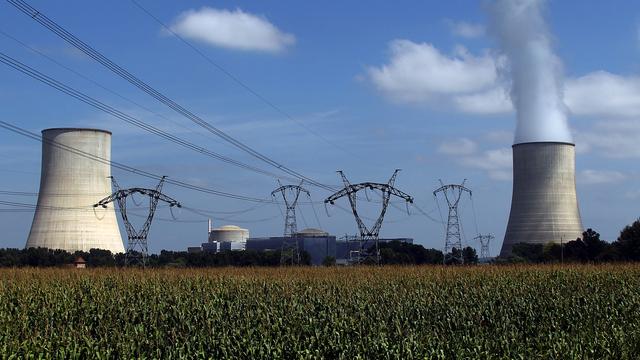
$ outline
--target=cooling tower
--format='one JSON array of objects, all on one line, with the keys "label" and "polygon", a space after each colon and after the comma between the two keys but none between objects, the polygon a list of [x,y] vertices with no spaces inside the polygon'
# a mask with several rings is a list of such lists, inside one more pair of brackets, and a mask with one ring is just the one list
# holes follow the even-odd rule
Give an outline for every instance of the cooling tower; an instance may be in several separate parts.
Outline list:
[{"label": "cooling tower", "polygon": [[582,235],[583,229],[577,201],[575,181],[575,144],[556,142],[531,142],[513,145],[513,191],[510,215],[500,256],[510,256],[513,245],[519,243],[545,244],[551,242],[559,243],[561,239],[565,242],[574,240]]},{"label": "cooling tower", "polygon": [[111,155],[111,133],[105,130],[69,128],[43,129],[41,177],[38,201],[26,247],[43,247],[53,249],[61,249],[71,252],[79,250],[86,251],[95,248],[109,250],[113,253],[125,252],[116,217],[115,210],[112,203],[105,209],[91,206],[112,193],[110,174],[110,165],[89,158],[67,150],[61,147],[76,149],[85,154],[109,160]]}]

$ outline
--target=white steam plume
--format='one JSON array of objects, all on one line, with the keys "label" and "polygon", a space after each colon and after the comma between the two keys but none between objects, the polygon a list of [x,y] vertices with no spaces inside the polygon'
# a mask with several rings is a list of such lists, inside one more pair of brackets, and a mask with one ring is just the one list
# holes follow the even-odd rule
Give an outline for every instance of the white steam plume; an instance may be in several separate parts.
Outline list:
[{"label": "white steam plume", "polygon": [[550,35],[542,13],[545,0],[496,0],[488,6],[491,18],[490,32],[498,41],[503,54],[508,60],[499,62],[504,68],[502,73],[509,76],[511,84],[510,96],[517,113],[517,125],[515,137],[515,143],[547,141],[573,142],[567,121],[567,112],[562,93],[562,63],[552,50]]}]

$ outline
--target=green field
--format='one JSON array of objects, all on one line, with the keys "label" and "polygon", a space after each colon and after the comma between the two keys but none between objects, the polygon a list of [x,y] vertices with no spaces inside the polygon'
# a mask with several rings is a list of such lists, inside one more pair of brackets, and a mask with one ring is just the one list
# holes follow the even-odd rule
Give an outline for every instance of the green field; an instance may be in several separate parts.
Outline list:
[{"label": "green field", "polygon": [[290,358],[433,358],[504,359],[559,358],[563,359],[638,358],[640,354],[640,265],[603,265],[599,266],[443,267],[320,268],[266,269],[262,268],[191,270],[140,270],[10,269],[0,270],[0,342],[2,357],[103,358],[178,358],[182,357],[263,359]]}]

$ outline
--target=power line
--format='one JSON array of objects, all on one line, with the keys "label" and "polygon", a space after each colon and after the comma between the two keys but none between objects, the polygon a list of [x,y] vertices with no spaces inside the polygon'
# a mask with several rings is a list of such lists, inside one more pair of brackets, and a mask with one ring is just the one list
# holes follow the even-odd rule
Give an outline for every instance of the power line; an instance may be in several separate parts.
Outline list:
[{"label": "power line", "polygon": [[[0,200],[0,205],[10,207],[8,208],[0,208],[0,212],[7,212],[11,213],[16,212],[24,212],[31,213],[39,209],[62,211],[94,211],[94,207],[91,205],[84,207],[61,207],[49,206],[26,203]],[[268,221],[275,219],[278,216],[248,220],[243,220],[233,219],[229,217],[210,216],[200,211],[194,211],[194,208],[183,207],[183,209],[203,217],[203,220],[198,220],[158,218],[153,218],[160,221],[182,223],[199,223],[206,222],[208,218],[212,218],[216,220],[231,221],[239,223],[256,223]],[[132,212],[128,213],[134,216],[147,218],[147,215],[143,215]],[[119,209],[115,209],[116,211],[120,211]]]},{"label": "power line", "polygon": [[45,15],[24,1],[20,0],[7,0],[12,5],[57,35],[64,40],[101,64],[130,83],[186,118],[241,150],[262,161],[296,178],[301,179],[310,184],[324,189],[330,191],[335,191],[330,186],[320,183],[297,172],[274,160],[227,134],[223,131],[212,125],[203,119],[174,101],[118,65],[50,19]]},{"label": "power line", "polygon": [[93,79],[56,60],[52,57],[34,47],[29,45],[8,33],[0,29],[0,34],[20,45],[24,48],[29,50],[37,54],[60,67],[89,82],[100,88],[121,99],[147,112],[165,120],[190,132],[191,133],[203,136],[209,139],[215,139],[211,134],[197,132],[191,128],[171,119],[168,117],[145,106],[113,90]]},{"label": "power line", "polygon": [[[240,210],[230,211],[220,211],[200,209],[193,209],[206,213],[211,214],[211,217],[216,217],[219,215],[237,215],[244,214],[269,204],[267,202],[262,204],[256,205],[251,207]],[[0,195],[15,196],[37,197],[40,194],[37,192],[26,192],[22,191],[0,190]],[[88,195],[103,196],[103,193],[98,194],[63,193],[46,193],[46,196],[51,197],[71,197],[81,195]],[[162,205],[158,205],[158,208],[164,207]]]},{"label": "power line", "polygon": [[45,84],[82,102],[137,127],[181,146],[232,165],[243,168],[247,170],[277,178],[282,178],[276,174],[241,162],[219,154],[162,130],[118,110],[62,83],[1,52],[0,53],[0,61],[6,65]]},{"label": "power line", "polygon": [[313,135],[321,139],[328,144],[350,155],[355,155],[346,149],[330,140],[295,118],[271,101],[252,88],[206,54],[196,46],[178,34],[161,20],[135,0],[130,0],[132,3],[184,44],[191,49],[206,61],[224,74],[234,82],[265,104],[291,121],[294,122],[306,130]]},{"label": "power line", "polygon": [[[159,181],[162,176],[126,165],[112,160],[108,160],[103,158],[63,144],[50,140],[45,139],[34,133],[4,121],[0,120],[0,127],[26,137],[42,142],[50,142],[51,145],[59,148],[98,162],[109,165],[115,168]],[[172,179],[167,179],[166,182],[176,186],[208,194],[245,201],[260,203],[273,203],[273,200],[253,197],[225,192],[203,187]]]}]

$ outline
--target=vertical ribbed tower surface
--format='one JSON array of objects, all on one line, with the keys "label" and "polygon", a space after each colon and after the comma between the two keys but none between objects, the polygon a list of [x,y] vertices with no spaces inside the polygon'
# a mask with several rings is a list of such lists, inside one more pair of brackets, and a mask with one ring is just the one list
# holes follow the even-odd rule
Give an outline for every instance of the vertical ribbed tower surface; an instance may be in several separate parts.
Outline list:
[{"label": "vertical ribbed tower surface", "polygon": [[79,150],[84,153],[110,161],[111,155],[111,133],[106,130],[70,128],[56,128],[43,130],[42,160],[40,188],[37,206],[26,247],[43,247],[53,249],[61,249],[71,252],[79,250],[86,251],[95,248],[109,250],[113,253],[123,253],[124,248],[113,204],[106,208],[94,208],[93,204],[112,193],[110,164],[97,161],[61,148],[57,144]]},{"label": "vertical ribbed tower surface", "polygon": [[583,228],[576,194],[575,173],[575,145],[570,143],[554,142],[532,142],[513,145],[513,191],[510,215],[500,256],[510,256],[513,245],[519,243],[545,244],[551,242],[555,243],[571,241],[582,236]]}]

